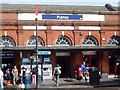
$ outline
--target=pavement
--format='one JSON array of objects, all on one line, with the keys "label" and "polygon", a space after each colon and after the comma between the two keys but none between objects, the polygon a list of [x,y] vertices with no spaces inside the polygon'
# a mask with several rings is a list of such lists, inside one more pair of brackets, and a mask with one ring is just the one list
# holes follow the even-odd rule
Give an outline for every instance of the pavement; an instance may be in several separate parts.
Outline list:
[{"label": "pavement", "polygon": [[[70,89],[79,89],[79,90],[84,88],[85,89],[89,89],[87,88],[92,89],[97,87],[95,86],[90,84],[90,83],[88,80],[87,82],[84,80],[77,80],[73,78],[60,78],[60,85],[58,86],[56,86],[54,81],[50,80],[44,80],[40,86],[39,84],[39,89],[46,90],[47,89],[54,90],[58,89],[57,90],[61,89],[61,90],[65,89],[69,90]],[[107,87],[108,88],[112,88],[107,90],[111,90],[112,90],[113,87],[113,90],[119,90],[120,90],[120,78],[102,78],[104,79],[100,79],[100,85],[97,85],[98,88],[99,87],[100,88]],[[17,90],[18,90],[17,87],[19,86],[8,85],[10,86],[5,87],[5,90],[11,90],[9,89],[14,90],[12,89]],[[36,85],[32,85],[32,83],[30,86],[30,90],[34,90],[35,89],[36,90]],[[106,90],[108,89],[106,89],[104,89]],[[118,89],[115,89],[116,88]]]}]

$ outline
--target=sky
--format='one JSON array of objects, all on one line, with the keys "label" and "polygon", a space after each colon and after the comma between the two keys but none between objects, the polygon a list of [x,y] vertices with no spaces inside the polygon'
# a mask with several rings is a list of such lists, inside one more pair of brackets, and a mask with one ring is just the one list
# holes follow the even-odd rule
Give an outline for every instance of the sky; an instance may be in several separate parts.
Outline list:
[{"label": "sky", "polygon": [[51,5],[79,5],[94,6],[104,6],[104,5],[109,3],[110,4],[114,6],[118,6],[118,2],[120,2],[119,0],[103,0],[105,1],[101,0],[52,0],[54,1],[50,0],[0,0],[0,4],[36,4]]}]

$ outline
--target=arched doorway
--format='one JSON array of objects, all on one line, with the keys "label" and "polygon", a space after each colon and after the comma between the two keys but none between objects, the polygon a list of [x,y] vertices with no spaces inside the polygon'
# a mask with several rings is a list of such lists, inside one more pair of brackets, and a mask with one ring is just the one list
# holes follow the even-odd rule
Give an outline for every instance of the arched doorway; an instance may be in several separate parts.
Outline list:
[{"label": "arched doorway", "polygon": [[[61,69],[62,73],[61,71],[61,76],[59,76],[63,78],[64,76],[64,78],[67,77],[71,77],[70,74],[71,71],[70,70],[71,65],[70,67],[71,63],[72,65],[70,57],[70,52],[68,51],[69,52],[65,51],[67,52],[61,51],[57,51],[56,54],[56,63],[60,65],[62,68]],[[59,46],[57,47],[62,46],[64,47],[65,46],[71,46],[72,44],[71,40],[66,36],[60,36],[56,41],[56,46]]]},{"label": "arched doorway", "polygon": [[[83,55],[83,61],[85,61],[88,67],[98,67],[98,63],[96,55],[97,55],[97,52],[95,51],[82,51]],[[97,39],[95,37],[91,36],[87,36],[83,41],[84,42],[82,42],[84,46],[97,46],[98,44]]]},{"label": "arched doorway", "polygon": [[[109,52],[109,74],[119,74],[120,75],[119,71],[120,73],[120,58],[119,60],[120,56],[120,52],[110,51]],[[119,46],[120,44],[120,37],[118,36],[113,36],[109,39],[108,44],[110,46]]]}]

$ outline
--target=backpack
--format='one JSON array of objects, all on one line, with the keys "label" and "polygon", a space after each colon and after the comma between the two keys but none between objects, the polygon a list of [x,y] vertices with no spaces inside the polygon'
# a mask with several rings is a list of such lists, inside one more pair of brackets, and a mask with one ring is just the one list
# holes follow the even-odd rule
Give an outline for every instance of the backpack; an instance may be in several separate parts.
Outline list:
[{"label": "backpack", "polygon": [[55,69],[55,75],[57,75],[61,74],[61,70],[57,67]]}]

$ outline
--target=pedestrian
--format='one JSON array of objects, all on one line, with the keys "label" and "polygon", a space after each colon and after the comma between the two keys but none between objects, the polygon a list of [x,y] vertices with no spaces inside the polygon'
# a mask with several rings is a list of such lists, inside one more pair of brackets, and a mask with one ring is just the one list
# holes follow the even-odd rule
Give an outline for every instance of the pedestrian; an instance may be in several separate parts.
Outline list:
[{"label": "pedestrian", "polygon": [[3,85],[3,78],[4,74],[2,70],[1,69],[0,67],[0,90],[3,90],[4,86]]},{"label": "pedestrian", "polygon": [[8,68],[5,73],[5,75],[6,85],[9,85],[10,83],[11,78],[11,74],[9,68]]},{"label": "pedestrian", "polygon": [[12,70],[13,78],[13,83],[15,86],[18,80],[18,70],[16,66],[16,64]]},{"label": "pedestrian", "polygon": [[23,82],[20,82],[25,84],[25,78],[26,70],[28,70],[24,67],[23,66],[21,70],[21,76],[20,74],[21,77],[21,81]]},{"label": "pedestrian", "polygon": [[84,61],[80,67],[82,74],[82,75],[85,79],[87,82],[87,78],[86,74],[88,74],[88,71],[85,65],[85,63]]},{"label": "pedestrian", "polygon": [[56,86],[59,86],[59,77],[61,73],[61,67],[57,64],[54,69],[53,80],[56,82]]}]

